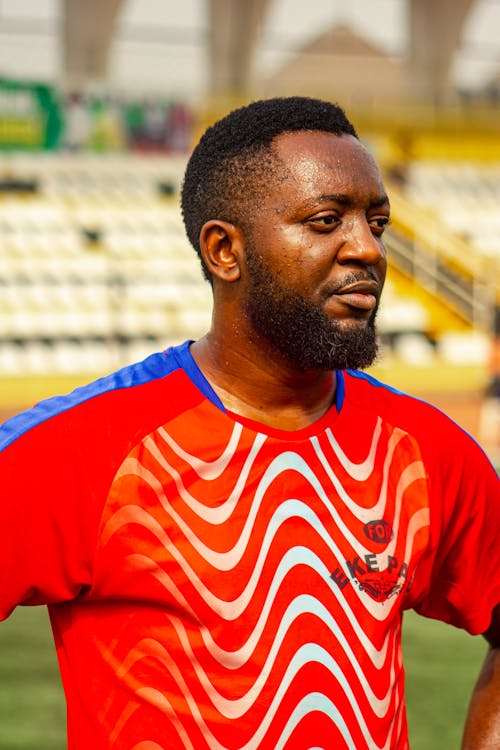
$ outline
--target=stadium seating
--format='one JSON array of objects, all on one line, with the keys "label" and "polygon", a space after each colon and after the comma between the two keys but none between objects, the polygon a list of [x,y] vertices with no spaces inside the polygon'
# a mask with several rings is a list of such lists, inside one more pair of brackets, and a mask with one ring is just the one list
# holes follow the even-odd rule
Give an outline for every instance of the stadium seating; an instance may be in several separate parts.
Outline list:
[{"label": "stadium seating", "polygon": [[434,211],[438,208],[440,218],[451,231],[471,241],[479,254],[498,262],[500,257],[500,164],[496,162],[491,163],[462,161],[433,161],[421,159],[410,163],[407,173],[406,193],[418,205]]},{"label": "stadium seating", "polygon": [[[33,154],[5,153],[0,156],[0,176],[6,183],[11,177],[37,188],[26,192],[5,190],[0,193],[0,375],[103,372],[173,343],[202,334],[209,326],[211,302],[209,286],[202,278],[198,260],[185,237],[177,201],[185,160],[181,157],[116,154],[64,153]],[[439,204],[443,219],[454,232],[468,236],[481,254],[498,259],[500,170],[499,166],[477,170],[469,164],[443,164],[418,162],[409,166],[405,197],[424,210]],[[386,345],[399,357],[414,364],[426,364],[437,352],[446,357],[456,357],[460,337],[450,338],[440,349],[428,340],[433,318],[424,296],[414,295],[391,270],[380,314],[380,329]],[[483,346],[462,345],[468,357],[482,357]]]},{"label": "stadium seating", "polygon": [[11,175],[38,183],[38,192],[28,194],[3,192],[0,196],[0,282],[2,294],[0,309],[0,374],[99,371],[113,367],[188,335],[200,335],[210,320],[210,295],[208,286],[202,279],[197,258],[185,239],[176,198],[168,199],[159,186],[170,182],[178,190],[184,162],[177,158],[66,154],[4,154],[0,160],[0,176]]}]

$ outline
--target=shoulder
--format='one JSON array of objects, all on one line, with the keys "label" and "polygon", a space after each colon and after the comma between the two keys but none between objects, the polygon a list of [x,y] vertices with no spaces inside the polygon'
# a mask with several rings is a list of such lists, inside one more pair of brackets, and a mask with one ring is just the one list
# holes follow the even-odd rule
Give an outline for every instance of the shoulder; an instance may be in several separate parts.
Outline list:
[{"label": "shoulder", "polygon": [[485,457],[484,453],[473,437],[461,426],[436,406],[422,399],[388,385],[365,372],[349,370],[345,372],[345,400],[349,407],[381,419],[386,423],[403,430],[415,439],[421,450],[429,459],[449,457],[450,461],[456,461],[461,455],[464,459],[471,454]]},{"label": "shoulder", "polygon": [[122,368],[113,373],[82,386],[67,394],[54,396],[40,402],[33,407],[13,417],[0,426],[0,452],[20,438],[31,436],[31,433],[42,434],[49,432],[57,432],[64,437],[64,432],[73,432],[84,429],[94,432],[103,428],[106,423],[116,420],[122,423],[127,414],[131,417],[138,411],[139,403],[143,408],[146,403],[154,404],[159,388],[165,389],[165,379],[179,368],[174,358],[168,358],[163,351],[151,355],[142,361]]},{"label": "shoulder", "polygon": [[465,432],[462,428],[440,409],[431,403],[404,391],[400,390],[381,381],[367,373],[355,370],[349,370],[345,372],[346,390],[346,397],[351,405],[364,408],[368,407],[377,411],[381,417],[385,417],[392,421],[397,421],[399,427],[409,428],[413,431],[418,431],[421,427],[428,426],[430,422],[441,427],[446,430]]}]

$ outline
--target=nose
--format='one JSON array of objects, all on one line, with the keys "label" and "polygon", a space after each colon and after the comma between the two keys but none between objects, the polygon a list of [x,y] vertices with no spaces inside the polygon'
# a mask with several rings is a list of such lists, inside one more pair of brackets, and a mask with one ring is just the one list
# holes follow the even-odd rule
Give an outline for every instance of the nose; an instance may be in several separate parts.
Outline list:
[{"label": "nose", "polygon": [[352,263],[373,266],[380,263],[385,265],[386,261],[386,252],[382,237],[375,234],[365,216],[349,223],[345,230],[345,235],[337,254],[337,262],[344,264]]}]

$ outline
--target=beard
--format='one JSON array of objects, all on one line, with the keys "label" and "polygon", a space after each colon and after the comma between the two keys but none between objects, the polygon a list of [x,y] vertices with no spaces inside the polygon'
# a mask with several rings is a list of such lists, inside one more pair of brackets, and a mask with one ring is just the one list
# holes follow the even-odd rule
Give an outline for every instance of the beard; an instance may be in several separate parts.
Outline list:
[{"label": "beard", "polygon": [[[307,299],[297,291],[284,284],[272,273],[254,250],[247,247],[246,259],[249,278],[249,291],[245,304],[245,311],[255,331],[273,347],[302,371],[314,370],[361,369],[368,367],[375,361],[378,349],[375,322],[377,306],[368,320],[360,318],[349,321],[339,321],[329,316],[320,304]],[[342,280],[343,285],[361,280],[361,274],[357,276],[351,272]],[[362,276],[366,279],[366,271]]]}]

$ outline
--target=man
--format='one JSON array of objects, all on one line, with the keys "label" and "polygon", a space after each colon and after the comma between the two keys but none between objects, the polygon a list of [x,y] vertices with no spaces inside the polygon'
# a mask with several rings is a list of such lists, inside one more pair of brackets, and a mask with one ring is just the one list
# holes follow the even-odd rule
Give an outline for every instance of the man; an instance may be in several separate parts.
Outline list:
[{"label": "man", "polygon": [[463,748],[481,750],[500,746],[499,494],[497,476],[477,444],[435,408],[389,388],[361,372],[376,356],[375,316],[387,268],[383,234],[389,220],[389,203],[378,169],[340,108],[318,100],[292,98],[260,101],[232,113],[206,131],[188,163],[182,197],[185,226],[214,290],[213,325],[205,338],[167,350],[66,396],[49,400],[4,425],[0,458],[3,489],[0,610],[5,617],[16,604],[48,603],[67,697],[69,748],[304,750],[308,748],[401,750],[408,747],[400,640],[402,612],[409,608],[486,636],[492,646],[472,701]]}]

